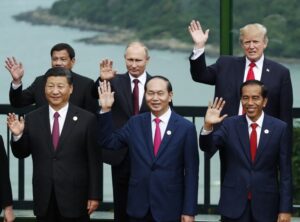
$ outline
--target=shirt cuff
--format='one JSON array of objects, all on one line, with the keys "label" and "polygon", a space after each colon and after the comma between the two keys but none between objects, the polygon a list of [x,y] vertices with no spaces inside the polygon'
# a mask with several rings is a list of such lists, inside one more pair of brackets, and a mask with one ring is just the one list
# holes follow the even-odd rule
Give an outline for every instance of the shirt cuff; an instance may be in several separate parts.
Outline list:
[{"label": "shirt cuff", "polygon": [[208,135],[213,132],[213,128],[212,130],[206,130],[202,127],[200,134],[203,135]]},{"label": "shirt cuff", "polygon": [[198,58],[204,53],[205,49],[204,47],[202,48],[197,48],[199,49],[194,48],[193,51],[193,55],[191,56],[191,60],[196,60]]}]

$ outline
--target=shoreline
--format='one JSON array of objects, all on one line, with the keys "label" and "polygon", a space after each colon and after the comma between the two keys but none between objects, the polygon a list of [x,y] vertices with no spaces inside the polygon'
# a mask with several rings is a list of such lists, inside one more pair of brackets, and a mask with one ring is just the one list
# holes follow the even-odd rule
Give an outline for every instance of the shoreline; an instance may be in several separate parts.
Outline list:
[{"label": "shoreline", "polygon": [[[93,36],[85,38],[77,39],[74,41],[82,42],[95,45],[100,44],[108,44],[125,45],[132,41],[138,41],[138,39],[135,31],[127,29],[123,29],[116,26],[112,27],[107,25],[99,24],[93,24],[81,19],[68,20],[57,16],[52,15],[49,13],[49,9],[41,8],[40,7],[36,9],[31,11],[21,13],[13,16],[15,20],[28,22],[34,25],[53,25],[77,29],[84,31],[94,31],[99,33]],[[160,50],[165,50],[183,52],[191,53],[193,48],[193,43],[189,44],[175,39],[154,39],[150,40],[142,40],[148,48]],[[208,56],[215,57],[219,57],[219,48],[214,46],[210,44],[206,44],[205,49]],[[270,58],[281,63],[293,64],[294,63],[299,63],[300,59],[296,58],[283,58],[268,56]]]}]

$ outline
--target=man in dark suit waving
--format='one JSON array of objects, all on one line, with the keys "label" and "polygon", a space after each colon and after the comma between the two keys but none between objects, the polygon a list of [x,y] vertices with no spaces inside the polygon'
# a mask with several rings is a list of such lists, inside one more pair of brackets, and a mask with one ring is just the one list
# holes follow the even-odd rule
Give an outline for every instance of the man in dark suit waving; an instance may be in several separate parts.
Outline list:
[{"label": "man in dark suit waving", "polygon": [[233,116],[225,119],[222,124],[217,130],[213,132],[213,125],[221,122],[227,115],[220,116],[225,102],[221,99],[216,98],[213,104],[209,105],[204,121],[204,126],[200,135],[200,148],[211,156],[217,150],[222,150],[227,161],[224,173],[224,179],[221,185],[221,191],[219,203],[219,211],[222,216],[222,222],[275,222],[290,222],[292,209],[292,185],[291,162],[291,147],[288,142],[288,129],[286,123],[263,112],[263,108],[267,106],[267,90],[262,82],[255,80],[249,80],[242,84],[240,89],[241,101],[245,114]]},{"label": "man in dark suit waving", "polygon": [[45,80],[45,94],[49,105],[43,106],[26,115],[25,122],[22,116],[19,121],[15,114],[8,114],[8,125],[13,135],[11,146],[13,154],[19,158],[25,158],[31,155],[33,164],[33,190],[34,212],[37,217],[37,221],[89,221],[89,215],[98,207],[100,194],[99,176],[97,159],[96,130],[96,116],[93,114],[68,102],[73,89],[71,72],[67,69],[60,67],[56,67],[48,70],[44,76]]},{"label": "man in dark suit waving", "polygon": [[[64,43],[58,43],[52,47],[50,52],[51,58],[51,67],[63,67],[68,69],[71,71],[73,80],[73,91],[70,97],[70,102],[73,104],[91,112],[95,113],[98,107],[96,99],[92,97],[93,80],[84,76],[78,74],[72,71],[72,69],[76,62],[75,57],[75,52],[73,48],[68,44]],[[12,81],[10,90],[9,95],[11,105],[15,107],[22,107],[34,104],[38,107],[47,104],[47,100],[44,92],[45,78],[42,76],[38,76],[30,86],[23,90],[23,86],[22,81],[24,74],[24,69],[22,63],[17,61],[14,57],[12,58],[7,58],[6,62],[6,68],[10,73],[12,77]]]},{"label": "man in dark suit waving", "polygon": [[197,211],[198,174],[199,162],[198,149],[195,125],[172,111],[169,104],[172,100],[173,93],[171,84],[167,79],[161,76],[154,76],[145,84],[145,99],[151,111],[131,117],[123,127],[113,133],[113,122],[111,109],[114,101],[114,92],[111,93],[110,84],[105,81],[101,83],[99,93],[102,114],[99,114],[98,121],[99,132],[98,139],[101,146],[108,149],[119,149],[127,144],[130,160],[130,176],[127,207],[127,212],[132,222],[156,222],[160,221],[177,222],[192,222]]},{"label": "man in dark suit waving", "polygon": [[[121,128],[128,120],[131,116],[148,111],[149,110],[144,99],[144,86],[146,82],[150,77],[146,70],[146,68],[150,58],[147,47],[142,42],[130,42],[127,47],[124,55],[127,72],[123,74],[117,74],[113,69],[113,61],[106,59],[100,62],[100,77],[95,81],[94,96],[98,98],[98,91],[99,81],[103,81],[105,80],[110,81],[111,86],[115,94],[115,101],[112,107],[113,124],[115,129]],[[119,150],[102,150],[102,161],[111,165],[112,165],[113,198],[114,200],[114,216],[115,222],[128,222],[129,220],[128,216],[126,213],[128,186],[130,171],[130,162],[128,156],[128,150],[127,146],[123,146],[123,148]],[[134,99],[134,89],[138,89],[138,95]],[[136,88],[134,81],[137,81]]]}]

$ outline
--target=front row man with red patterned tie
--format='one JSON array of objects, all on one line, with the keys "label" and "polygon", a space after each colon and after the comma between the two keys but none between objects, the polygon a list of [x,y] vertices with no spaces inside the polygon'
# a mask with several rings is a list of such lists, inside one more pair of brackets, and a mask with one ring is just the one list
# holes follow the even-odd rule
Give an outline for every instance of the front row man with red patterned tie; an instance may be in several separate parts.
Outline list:
[{"label": "front row man with red patterned tie", "polygon": [[110,149],[118,149],[127,144],[129,148],[130,166],[131,174],[129,184],[127,210],[131,222],[156,222],[160,221],[177,222],[190,222],[194,221],[194,216],[197,212],[197,202],[199,157],[198,155],[197,134],[194,124],[174,112],[169,105],[172,100],[173,93],[171,84],[167,79],[161,76],[155,76],[146,82],[145,87],[145,100],[151,111],[130,118],[123,128],[113,132],[113,126],[111,110],[114,100],[114,92],[111,92],[110,83],[105,81],[100,83],[99,92],[99,98],[101,105],[101,109],[98,119],[98,125],[99,129],[98,140],[102,148]]},{"label": "front row man with red patterned tie", "polygon": [[[291,161],[291,148],[288,144],[288,131],[286,123],[263,112],[263,108],[267,105],[267,90],[263,83],[257,80],[249,80],[242,84],[240,90],[241,103],[245,111],[244,115],[229,117],[225,119],[226,115],[220,115],[226,102],[221,98],[216,98],[213,104],[210,103],[204,120],[204,125],[200,135],[200,148],[205,152],[211,156],[218,150],[223,150],[227,160],[224,175],[224,179],[221,185],[221,191],[218,210],[222,217],[222,222],[290,222],[292,209],[292,184]],[[217,131],[213,131],[213,125],[223,122]]]}]

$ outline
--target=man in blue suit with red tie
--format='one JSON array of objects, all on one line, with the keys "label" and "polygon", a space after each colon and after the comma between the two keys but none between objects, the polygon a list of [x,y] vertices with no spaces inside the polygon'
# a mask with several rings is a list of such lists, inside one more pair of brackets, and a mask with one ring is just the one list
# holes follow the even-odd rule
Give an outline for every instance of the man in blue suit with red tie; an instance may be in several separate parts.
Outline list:
[{"label": "man in blue suit with red tie", "polygon": [[[222,150],[226,159],[226,164],[224,174],[224,179],[221,185],[221,193],[219,203],[219,211],[222,216],[222,222],[290,222],[292,209],[292,184],[291,161],[291,147],[288,142],[288,131],[286,123],[263,112],[263,108],[267,105],[267,90],[263,83],[257,80],[249,80],[242,84],[240,88],[241,101],[245,114],[238,116],[238,115],[226,118],[227,114],[221,115],[225,102],[222,98],[216,98],[213,104],[210,103],[205,117],[203,129],[200,134],[200,149],[212,156],[218,150]],[[218,130],[213,132],[213,125],[222,123]]]},{"label": "man in blue suit with red tie", "polygon": [[113,132],[113,124],[112,115],[110,111],[114,100],[114,94],[111,90],[109,82],[104,81],[100,83],[99,91],[99,95],[101,106],[101,112],[98,118],[99,133],[98,140],[101,146],[107,149],[118,149],[124,145],[128,145],[130,161],[130,172],[131,172],[129,185],[127,211],[131,222],[192,222],[197,211],[197,200],[199,159],[198,152],[197,138],[195,126],[190,122],[172,111],[169,104],[172,100],[173,93],[171,84],[167,79],[161,76],[154,76],[145,84],[145,100],[151,111],[131,117],[123,128]]}]

